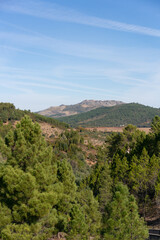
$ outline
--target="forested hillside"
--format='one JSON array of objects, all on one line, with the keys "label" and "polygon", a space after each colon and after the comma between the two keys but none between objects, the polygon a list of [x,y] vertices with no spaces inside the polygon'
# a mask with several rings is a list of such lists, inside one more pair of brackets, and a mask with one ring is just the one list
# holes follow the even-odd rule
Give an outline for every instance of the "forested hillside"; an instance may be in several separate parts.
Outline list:
[{"label": "forested hillside", "polygon": [[22,117],[24,117],[24,115],[27,115],[31,117],[34,121],[41,122],[45,122],[61,128],[67,128],[68,126],[67,124],[59,122],[59,121],[52,118],[47,117],[37,114],[33,113],[28,110],[29,111],[25,110],[16,109],[14,105],[10,103],[0,103],[0,122],[2,123],[6,123],[12,121],[16,121],[21,120]]},{"label": "forested hillside", "polygon": [[[158,216],[160,189],[160,158],[159,153],[160,123],[160,117],[155,117],[152,122],[152,132],[148,134],[140,131],[133,125],[129,125],[124,129],[123,133],[114,133],[106,136],[106,143],[102,146],[97,147],[86,145],[82,136],[83,129],[75,130],[67,130],[62,133],[53,141],[46,141],[42,134],[38,123],[34,123],[29,116],[25,116],[16,126],[17,127],[8,132],[4,138],[0,140],[0,206],[1,210],[0,219],[0,237],[4,240],[31,240],[47,240],[51,238],[55,238],[61,232],[66,239],[95,239],[113,240],[130,239],[145,240],[148,236],[148,229],[145,222],[151,223],[153,213],[155,218],[155,208]],[[93,147],[96,154],[92,167],[87,164],[86,159],[87,150]]]},{"label": "forested hillside", "polygon": [[[148,134],[139,130],[134,125],[129,125],[125,127],[122,133],[105,134],[105,143],[97,146],[86,140],[86,134],[91,134],[82,128],[74,129],[63,129],[59,136],[46,139],[42,134],[40,125],[26,114],[17,124],[14,128],[4,129],[7,125],[1,124],[2,138],[0,138],[0,236],[1,240],[46,240],[55,239],[62,234],[63,239],[74,240],[88,240],[92,239],[107,240],[127,240],[131,239],[144,240],[148,239],[148,224],[150,228],[155,227],[159,227],[160,177],[160,148],[159,144],[160,134],[160,117],[156,116],[152,121],[151,126],[151,132]],[[88,165],[88,158],[93,163]],[[11,117],[8,114],[8,121]]]},{"label": "forested hillside", "polygon": [[155,115],[160,115],[160,109],[142,105],[140,104],[133,103],[129,104],[124,104],[118,105],[111,107],[106,107],[98,108],[94,110],[84,113],[72,116],[61,118],[57,118],[61,121],[65,122],[69,124],[73,127],[79,126],[86,127],[114,127],[125,126],[129,124],[132,124],[141,127],[146,127],[150,126],[152,120]]}]

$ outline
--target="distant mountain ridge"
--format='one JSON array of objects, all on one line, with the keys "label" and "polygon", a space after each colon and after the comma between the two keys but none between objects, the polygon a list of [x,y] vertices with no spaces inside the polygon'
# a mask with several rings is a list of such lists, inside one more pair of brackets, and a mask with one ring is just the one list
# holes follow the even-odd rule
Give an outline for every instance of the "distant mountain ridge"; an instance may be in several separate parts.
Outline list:
[{"label": "distant mountain ridge", "polygon": [[125,126],[129,124],[132,124],[137,126],[138,127],[150,127],[152,119],[153,119],[155,115],[156,115],[160,116],[160,109],[151,107],[136,103],[132,103],[128,104],[122,104],[111,107],[102,107],[83,113],[72,116],[60,118],[57,119],[59,120],[69,124],[73,127],[81,126],[84,127],[116,127]]},{"label": "distant mountain ridge", "polygon": [[68,116],[79,114],[85,112],[87,112],[100,107],[111,107],[116,105],[125,104],[121,101],[111,100],[104,100],[106,101],[98,100],[85,100],[81,102],[76,104],[70,105],[63,105],[63,104],[59,106],[54,106],[44,110],[38,112],[39,114],[50,117],[55,118],[63,117]]}]

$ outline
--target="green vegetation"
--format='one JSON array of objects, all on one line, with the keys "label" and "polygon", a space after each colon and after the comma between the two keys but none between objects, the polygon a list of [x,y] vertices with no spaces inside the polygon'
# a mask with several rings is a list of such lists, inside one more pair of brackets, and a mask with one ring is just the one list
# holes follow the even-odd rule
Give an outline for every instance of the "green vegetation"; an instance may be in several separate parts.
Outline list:
[{"label": "green vegetation", "polygon": [[57,138],[53,144],[53,149],[57,159],[61,160],[63,158],[67,159],[67,160],[71,165],[76,178],[76,182],[79,186],[79,184],[85,176],[89,174],[90,170],[90,169],[85,160],[86,159],[86,155],[84,151],[83,151],[81,147],[82,147],[84,142],[84,138],[82,136],[81,137],[77,131],[71,130],[69,131],[67,130],[61,134],[60,135],[58,139]]},{"label": "green vegetation", "polygon": [[36,113],[33,113],[28,110],[27,112],[27,110],[21,111],[23,110],[16,109],[14,105],[9,103],[0,103],[0,124],[1,126],[3,122],[4,123],[18,120],[16,121],[22,120],[20,119],[26,115],[30,116],[32,119],[33,120],[39,122],[45,122],[51,124],[55,127],[63,128],[67,128],[68,126],[67,124],[59,122],[60,121],[51,118],[40,115]]},{"label": "green vegetation", "polygon": [[135,199],[133,195],[130,195],[127,187],[120,183],[116,185],[114,191],[112,200],[111,204],[109,204],[107,209],[108,215],[107,219],[104,225],[104,239],[109,240],[107,239],[114,240],[122,240],[120,239],[127,240],[137,239],[140,240],[147,239],[148,235],[148,232],[144,224],[144,219],[139,217],[138,211]]},{"label": "green vegetation", "polygon": [[67,117],[59,118],[58,119],[69,124],[73,127],[79,126],[86,127],[116,127],[125,126],[129,124],[131,124],[135,125],[139,127],[149,127],[151,123],[151,121],[154,117],[156,115],[160,115],[160,109],[150,107],[139,104],[133,103],[129,104],[124,104],[111,107],[103,107],[84,113]]},{"label": "green vegetation", "polygon": [[152,206],[152,208],[154,203],[158,204],[157,200],[159,195],[160,167],[160,157],[159,153],[160,147],[159,142],[160,132],[160,128],[158,128],[160,121],[160,117],[156,116],[152,122],[152,132],[146,135],[144,132],[141,132],[131,125],[129,125],[124,129],[123,133],[115,133],[107,137],[106,143],[107,145],[108,156],[110,164],[111,174],[114,184],[116,184],[120,181],[127,185],[130,191],[135,197],[141,210],[142,216],[146,217],[147,210]]},{"label": "green vegetation", "polygon": [[87,112],[91,110],[95,109],[99,107],[106,106],[113,106],[119,104],[123,104],[123,102],[111,100],[106,101],[90,100],[85,100],[81,102],[76,104],[70,105],[62,105],[55,107],[51,107],[49,108],[38,112],[39,114],[44,115],[49,117],[58,118],[71,115],[83,113],[83,112]]},{"label": "green vegetation", "polygon": [[[146,222],[150,211],[153,207],[158,209],[160,200],[160,117],[156,116],[151,123],[151,132],[147,134],[138,130],[136,127],[131,124],[125,127],[122,133],[113,133],[106,136],[106,141],[104,145],[98,147],[90,146],[91,150],[84,142],[85,134],[80,127],[78,131],[71,129],[65,130],[57,137],[52,141],[46,141],[42,134],[39,124],[32,120],[29,116],[25,115],[14,129],[11,125],[6,131],[6,125],[0,124],[4,136],[0,140],[0,238],[3,240],[18,240],[22,239],[27,240],[47,240],[61,232],[65,235],[68,240],[89,240],[91,237],[96,240],[113,240],[129,239],[146,240],[148,236],[148,228]],[[86,162],[87,155],[90,150],[96,152],[93,167],[88,166]]]},{"label": "green vegetation", "polygon": [[40,127],[36,122],[35,125],[28,116],[25,116],[14,130],[10,131],[5,138],[5,141],[1,140],[0,145],[1,158],[0,171],[0,204],[1,211],[0,220],[0,237],[5,240],[16,239],[22,239],[26,240],[32,239],[37,240],[42,239],[46,240],[58,232],[67,232],[68,239],[87,239],[91,235],[96,237],[99,231],[101,216],[98,210],[98,203],[89,189],[79,191],[76,185],[74,175],[71,166],[67,160],[63,159],[59,161],[55,158],[52,147],[47,144],[41,133]]}]

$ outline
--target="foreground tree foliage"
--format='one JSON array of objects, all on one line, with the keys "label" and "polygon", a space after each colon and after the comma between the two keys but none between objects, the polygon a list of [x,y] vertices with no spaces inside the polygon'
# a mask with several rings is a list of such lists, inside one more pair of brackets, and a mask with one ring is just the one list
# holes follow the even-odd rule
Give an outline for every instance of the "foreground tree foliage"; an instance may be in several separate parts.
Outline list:
[{"label": "foreground tree foliage", "polygon": [[109,240],[134,240],[132,239],[140,240],[147,239],[148,237],[148,230],[146,225],[145,227],[144,221],[143,219],[139,217],[138,210],[135,200],[135,198],[131,195],[130,195],[127,187],[120,183],[115,186],[114,192],[113,194],[113,198],[107,209],[108,215],[104,224],[104,239]]},{"label": "foreground tree foliage", "polygon": [[[0,146],[1,154],[5,161],[1,161],[0,168],[0,209],[0,235],[2,239],[10,240],[11,239],[32,239],[36,240],[41,239],[46,239],[59,231],[67,232],[69,239],[87,239],[88,234],[96,234],[100,224],[100,216],[97,220],[95,217],[91,230],[89,229],[89,225],[92,221],[92,218],[85,204],[83,204],[76,187],[74,174],[70,165],[66,160],[58,161],[56,160],[51,147],[47,145],[46,141],[42,136],[40,128],[37,123],[34,124],[30,118],[26,116],[17,125],[15,130],[9,132],[5,139],[5,143],[1,140]],[[98,202],[91,196],[93,203],[86,199],[92,205],[94,205],[94,210],[98,209]],[[80,219],[84,220],[81,223]]]},{"label": "foreground tree foliage", "polygon": [[156,201],[159,206],[160,192],[160,154],[160,117],[156,116],[152,122],[151,132],[147,135],[139,131],[135,126],[129,125],[125,128],[124,127],[123,133],[114,133],[107,137],[106,144],[106,148],[108,152],[108,160],[110,164],[111,174],[114,184],[116,184],[120,181],[127,185],[130,191],[135,197],[137,201],[141,211],[144,217],[146,217],[146,212],[148,208],[152,207],[155,201]]},{"label": "foreground tree foliage", "polygon": [[[151,152],[149,148],[150,143],[157,141],[159,132],[153,133],[151,138],[147,137],[133,126],[128,126],[122,134],[113,134],[107,140],[107,146],[99,149],[97,153],[97,163],[89,171],[84,160],[85,154],[79,146],[83,143],[83,139],[78,132],[72,130],[63,132],[55,142],[51,144],[47,143],[43,136],[39,124],[34,122],[26,115],[16,126],[16,128],[10,130],[4,138],[0,140],[0,239],[5,240],[47,240],[59,232],[63,232],[67,234],[66,238],[70,240],[89,240],[91,236],[95,240],[101,239],[108,240],[133,239],[142,240],[147,238],[147,229],[142,218],[139,217],[136,201],[146,207],[146,195],[151,199],[157,196],[157,202],[160,195],[159,158],[158,154],[152,154],[154,147]],[[135,197],[129,193],[129,191],[133,193]]]}]

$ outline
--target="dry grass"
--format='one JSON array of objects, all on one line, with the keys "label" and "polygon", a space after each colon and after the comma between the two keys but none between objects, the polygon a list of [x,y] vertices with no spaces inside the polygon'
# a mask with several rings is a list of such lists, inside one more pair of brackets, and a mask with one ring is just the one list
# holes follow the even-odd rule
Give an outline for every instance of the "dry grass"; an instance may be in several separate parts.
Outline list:
[{"label": "dry grass", "polygon": [[42,132],[45,136],[47,138],[51,137],[52,135],[56,137],[61,134],[64,130],[60,129],[61,128],[54,127],[51,125],[47,123],[39,123],[41,128]]},{"label": "dry grass", "polygon": [[[93,128],[85,128],[88,130],[93,131],[108,132],[123,132],[124,127],[95,127]],[[145,131],[143,132],[149,133],[150,132],[150,128],[137,128],[141,131]]]}]

